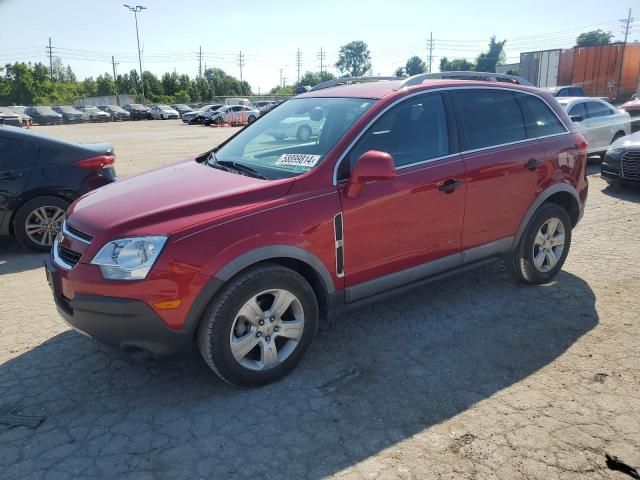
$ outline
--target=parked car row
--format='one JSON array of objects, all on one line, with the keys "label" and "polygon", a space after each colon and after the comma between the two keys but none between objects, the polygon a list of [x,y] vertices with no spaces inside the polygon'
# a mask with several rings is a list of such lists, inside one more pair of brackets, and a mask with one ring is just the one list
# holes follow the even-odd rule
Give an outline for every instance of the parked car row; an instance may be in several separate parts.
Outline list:
[{"label": "parked car row", "polygon": [[233,105],[211,104],[202,107],[197,111],[182,115],[182,121],[190,125],[199,124],[208,126],[213,124],[218,125],[226,124],[239,125],[245,125],[253,123],[262,114],[260,110],[242,105]]}]

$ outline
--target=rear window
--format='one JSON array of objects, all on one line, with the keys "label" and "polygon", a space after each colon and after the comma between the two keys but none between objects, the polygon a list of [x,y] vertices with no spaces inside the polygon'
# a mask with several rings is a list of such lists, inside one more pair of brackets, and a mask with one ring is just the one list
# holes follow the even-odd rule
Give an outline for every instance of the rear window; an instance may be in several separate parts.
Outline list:
[{"label": "rear window", "polygon": [[583,119],[587,118],[587,113],[584,101],[573,106],[568,112],[569,116],[576,117],[574,116],[579,116],[583,118]]},{"label": "rear window", "polygon": [[526,139],[526,132],[522,113],[519,105],[514,95],[510,92],[494,90],[466,90],[453,92],[463,122],[465,141],[465,150],[471,150],[505,144],[520,141]]},{"label": "rear window", "polygon": [[586,102],[586,106],[589,119],[590,118],[605,116],[612,115],[612,110],[604,104],[597,102]]},{"label": "rear window", "polygon": [[551,110],[549,106],[540,99],[531,95],[524,95],[519,95],[518,99],[521,105],[525,123],[527,138],[534,138],[563,133],[567,131],[556,115]]}]

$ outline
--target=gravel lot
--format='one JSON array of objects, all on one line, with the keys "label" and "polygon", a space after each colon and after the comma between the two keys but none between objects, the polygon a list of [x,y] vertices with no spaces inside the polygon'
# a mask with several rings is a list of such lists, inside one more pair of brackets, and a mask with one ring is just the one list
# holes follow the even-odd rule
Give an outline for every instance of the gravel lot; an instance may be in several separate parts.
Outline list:
[{"label": "gravel lot", "polygon": [[[1,479],[50,478],[284,479],[355,478],[404,479],[582,479],[631,477],[606,469],[605,452],[640,469],[640,227],[640,190],[608,189],[591,166],[590,194],[584,219],[574,234],[574,243],[564,270],[553,284],[539,287],[518,285],[500,263],[430,285],[411,294],[355,312],[322,331],[298,369],[283,381],[257,390],[235,390],[218,381],[197,357],[181,368],[156,370],[130,365],[112,357],[91,340],[69,330],[57,314],[41,267],[43,256],[27,252],[11,240],[0,240],[0,473]],[[203,151],[235,131],[155,121],[132,123],[35,128],[51,134],[82,141],[113,141],[118,153],[117,171],[124,176]],[[27,426],[9,426],[12,420]]]}]

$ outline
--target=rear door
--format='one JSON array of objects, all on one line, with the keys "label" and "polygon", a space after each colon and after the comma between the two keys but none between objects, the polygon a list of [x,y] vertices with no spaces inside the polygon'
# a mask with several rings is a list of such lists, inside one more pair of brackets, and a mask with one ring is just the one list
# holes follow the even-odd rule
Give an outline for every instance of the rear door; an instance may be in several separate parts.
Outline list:
[{"label": "rear door", "polygon": [[[393,107],[381,116],[365,133],[341,164],[338,179],[347,180],[350,169],[364,152],[371,150],[383,151],[393,155],[397,171],[394,179],[367,183],[358,197],[349,199],[344,193],[345,182],[340,187],[343,214],[345,283],[348,288],[348,302],[415,280],[420,277],[455,266],[461,261],[459,256],[465,200],[464,165],[458,153],[452,117],[447,113],[445,96],[440,93],[429,93],[410,98]],[[457,181],[457,185],[446,187],[444,183]],[[424,270],[407,270],[417,266]]]},{"label": "rear door", "polygon": [[611,143],[617,131],[624,130],[624,126],[619,124],[619,120],[615,118],[614,111],[609,107],[601,102],[593,101],[589,101],[585,103],[588,116],[588,128],[593,129],[596,139],[596,143],[594,147],[598,146],[597,151],[603,151],[607,149]]},{"label": "rear door", "polygon": [[23,192],[29,180],[37,158],[38,148],[36,144],[13,138],[3,137],[0,132],[0,225],[4,225],[4,222],[9,220],[5,216],[10,215],[18,199]]},{"label": "rear door", "polygon": [[463,154],[467,175],[467,198],[462,240],[462,251],[482,246],[487,253],[494,248],[499,249],[510,244],[527,210],[535,198],[539,177],[538,171],[545,156],[544,148],[538,140],[527,136],[522,109],[514,91],[503,89],[461,89],[453,92],[462,135],[461,139]]}]

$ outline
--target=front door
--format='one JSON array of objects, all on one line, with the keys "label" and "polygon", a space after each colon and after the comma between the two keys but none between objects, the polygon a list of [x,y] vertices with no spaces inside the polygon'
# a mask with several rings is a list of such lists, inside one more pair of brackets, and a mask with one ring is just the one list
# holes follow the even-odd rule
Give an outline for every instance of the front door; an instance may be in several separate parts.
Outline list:
[{"label": "front door", "polygon": [[367,183],[357,198],[347,198],[344,194],[344,181],[340,187],[343,212],[344,246],[344,272],[348,301],[353,301],[414,280],[422,276],[459,265],[461,235],[465,202],[464,165],[452,135],[452,117],[448,115],[444,96],[438,92],[412,97],[391,108],[372,125],[345,158],[339,170],[339,178],[346,179],[357,158],[369,149],[383,151],[393,156],[398,174],[394,179]]}]

